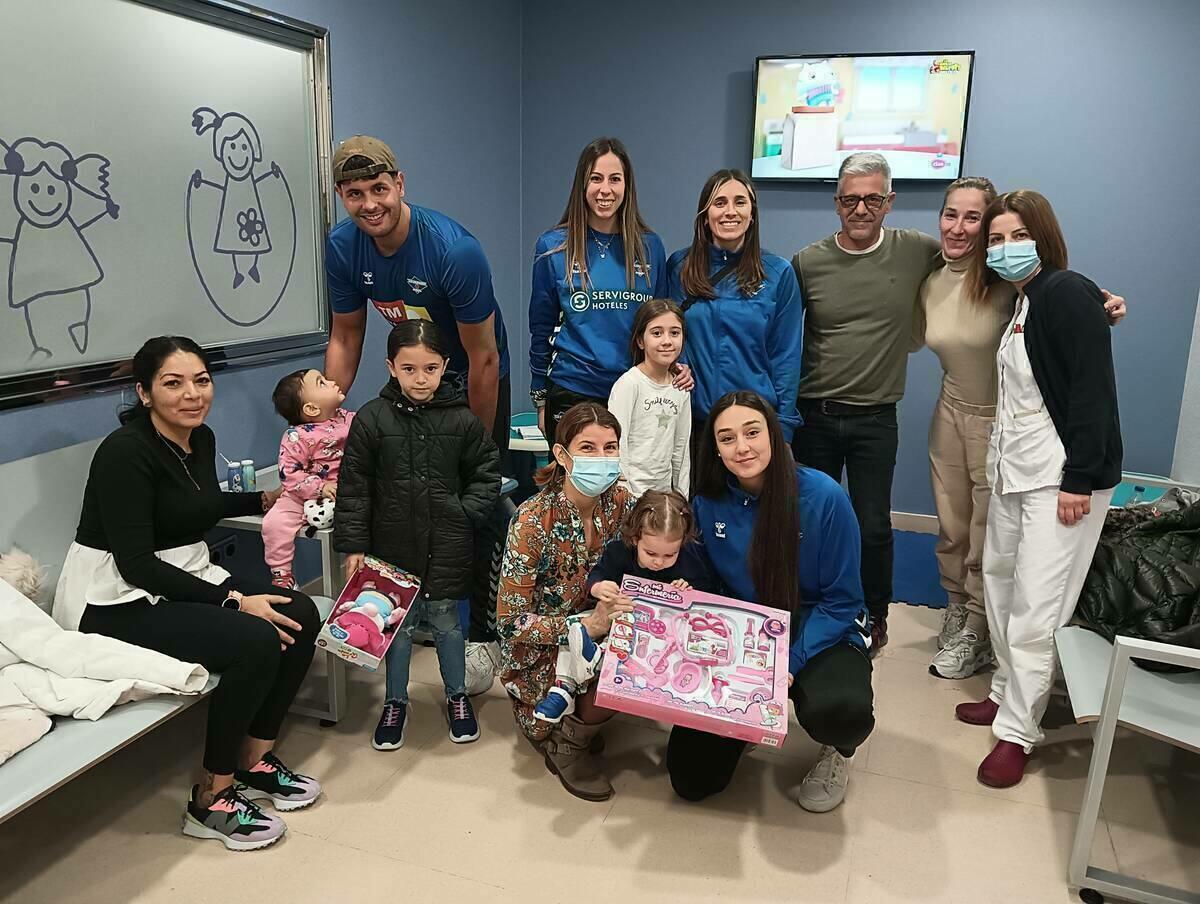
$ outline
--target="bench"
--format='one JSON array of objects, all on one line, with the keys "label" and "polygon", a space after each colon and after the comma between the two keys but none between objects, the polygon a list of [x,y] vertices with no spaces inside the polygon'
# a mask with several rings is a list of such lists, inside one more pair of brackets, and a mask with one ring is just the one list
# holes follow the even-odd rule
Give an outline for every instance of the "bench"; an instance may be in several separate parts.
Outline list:
[{"label": "bench", "polygon": [[[13,816],[151,730],[202,700],[215,687],[220,676],[211,676],[200,695],[164,695],[118,706],[96,721],[55,717],[51,732],[0,766],[0,823]],[[52,595],[65,554],[74,534],[91,460],[101,440],[94,440],[0,465],[0,486],[4,486],[4,514],[0,522],[0,552],[17,545],[47,567],[47,595]],[[299,702],[294,711],[331,719],[339,717],[338,701],[344,701],[344,686],[334,687],[338,666],[329,665],[329,707],[311,708]],[[313,597],[323,617],[327,616],[334,602],[328,597]]]},{"label": "bench", "polygon": [[1136,658],[1200,670],[1200,650],[1119,636],[1113,644],[1085,627],[1069,626],[1056,630],[1055,641],[1075,718],[1078,724],[1095,723],[1093,753],[1068,870],[1069,886],[1080,889],[1080,897],[1089,904],[1102,903],[1105,892],[1123,900],[1155,904],[1200,904],[1199,894],[1088,865],[1116,728],[1118,725],[1200,754],[1200,671],[1184,673],[1161,673],[1144,670],[1131,661]]}]

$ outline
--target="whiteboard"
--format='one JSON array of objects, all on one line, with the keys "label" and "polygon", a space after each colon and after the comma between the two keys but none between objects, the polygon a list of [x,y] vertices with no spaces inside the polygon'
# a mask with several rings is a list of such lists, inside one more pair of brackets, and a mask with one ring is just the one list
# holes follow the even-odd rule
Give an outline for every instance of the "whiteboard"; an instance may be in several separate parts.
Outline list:
[{"label": "whiteboard", "polygon": [[0,334],[0,404],[7,406],[119,382],[143,340],[161,334],[189,335],[226,365],[316,349],[328,339],[323,254],[331,207],[328,67],[325,29],[233,5],[196,0],[0,0],[0,20],[11,39],[0,54]]}]

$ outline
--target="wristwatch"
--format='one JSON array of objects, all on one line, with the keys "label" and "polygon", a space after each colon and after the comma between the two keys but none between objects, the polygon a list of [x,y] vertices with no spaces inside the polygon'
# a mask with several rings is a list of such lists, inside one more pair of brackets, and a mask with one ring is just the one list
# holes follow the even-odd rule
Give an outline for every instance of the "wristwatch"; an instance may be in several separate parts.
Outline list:
[{"label": "wristwatch", "polygon": [[227,598],[223,600],[221,604],[222,608],[240,611],[241,607],[241,597],[231,594]]}]

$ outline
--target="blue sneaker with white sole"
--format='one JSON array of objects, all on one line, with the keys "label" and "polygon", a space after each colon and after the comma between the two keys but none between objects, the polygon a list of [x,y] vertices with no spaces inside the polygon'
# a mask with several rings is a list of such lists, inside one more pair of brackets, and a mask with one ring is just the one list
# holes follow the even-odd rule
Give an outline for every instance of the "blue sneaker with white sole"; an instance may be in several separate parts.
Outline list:
[{"label": "blue sneaker with white sole", "polygon": [[563,717],[574,712],[575,706],[574,696],[564,689],[556,685],[551,687],[546,697],[536,705],[534,712],[535,719],[553,724],[559,723]]}]

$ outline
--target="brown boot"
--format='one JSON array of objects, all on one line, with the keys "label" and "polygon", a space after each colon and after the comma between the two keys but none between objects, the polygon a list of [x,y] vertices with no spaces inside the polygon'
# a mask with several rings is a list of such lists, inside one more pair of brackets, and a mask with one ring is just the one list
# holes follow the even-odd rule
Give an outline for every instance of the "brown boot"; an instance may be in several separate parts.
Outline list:
[{"label": "brown boot", "polygon": [[615,794],[612,786],[601,770],[598,761],[589,749],[605,723],[583,723],[573,715],[564,718],[542,745],[547,768],[559,777],[561,783],[568,792],[582,799],[596,802],[609,800]]}]

